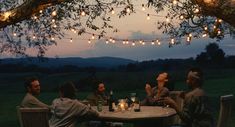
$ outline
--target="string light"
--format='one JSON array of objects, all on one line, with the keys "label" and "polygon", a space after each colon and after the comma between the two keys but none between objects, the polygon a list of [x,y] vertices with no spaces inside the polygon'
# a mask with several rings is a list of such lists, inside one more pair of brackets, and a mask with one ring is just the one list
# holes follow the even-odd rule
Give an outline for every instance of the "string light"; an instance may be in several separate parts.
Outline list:
[{"label": "string light", "polygon": [[154,45],[155,45],[154,41],[153,40],[151,44]]},{"label": "string light", "polygon": [[142,42],[142,45],[145,45],[145,42]]},{"label": "string light", "polygon": [[129,7],[127,7],[126,10],[127,13],[130,13],[131,11]]},{"label": "string light", "polygon": [[44,11],[40,10],[39,13],[42,13]]},{"label": "string light", "polygon": [[204,30],[207,31],[208,29],[207,25],[206,27],[205,25]]},{"label": "string light", "polygon": [[110,43],[108,42],[110,41],[106,40],[106,44]]},{"label": "string light", "polygon": [[199,11],[200,11],[197,7],[194,12],[195,13],[199,13]]},{"label": "string light", "polygon": [[52,19],[53,24],[55,21],[55,19]]},{"label": "string light", "polygon": [[115,14],[115,12],[113,8],[111,10],[111,14]]},{"label": "string light", "polygon": [[88,41],[89,45],[91,42],[91,40],[89,38]]},{"label": "string light", "polygon": [[72,37],[70,40],[71,44],[73,41]]},{"label": "string light", "polygon": [[85,16],[86,14],[83,10],[81,13],[82,16]]},{"label": "string light", "polygon": [[147,20],[150,20],[150,16],[151,15],[147,14]]},{"label": "string light", "polygon": [[216,29],[216,26],[214,24],[213,28]]},{"label": "string light", "polygon": [[52,27],[56,28],[58,26],[56,24]]},{"label": "string light", "polygon": [[177,0],[173,0],[173,4],[176,5],[177,4]]},{"label": "string light", "polygon": [[166,22],[170,22],[170,19],[168,18],[166,18]]},{"label": "string light", "polygon": [[33,19],[36,20],[37,18],[37,16],[33,16]]},{"label": "string light", "polygon": [[15,33],[13,33],[13,36],[17,36],[17,34]]},{"label": "string light", "polygon": [[206,37],[207,35],[205,32],[202,36],[202,37]]},{"label": "string light", "polygon": [[184,17],[182,14],[180,17],[181,20],[185,18]]},{"label": "string light", "polygon": [[157,44],[160,45],[161,45],[161,42],[158,40],[156,40]]},{"label": "string light", "polygon": [[51,40],[54,41],[56,39],[53,37],[51,37]]},{"label": "string light", "polygon": [[171,44],[175,44],[175,41],[172,37],[171,42]]},{"label": "string light", "polygon": [[220,19],[218,21],[219,23],[223,23],[221,22],[224,20]]},{"label": "string light", "polygon": [[144,6],[144,4],[142,4],[142,11],[145,11],[146,10]]},{"label": "string light", "polygon": [[218,29],[217,34],[220,35],[221,33],[220,29],[219,31]]},{"label": "string light", "polygon": [[34,34],[33,39],[36,39],[36,36]]},{"label": "string light", "polygon": [[133,41],[132,46],[135,46],[135,43]]},{"label": "string light", "polygon": [[56,11],[53,11],[52,14],[52,16],[56,16],[57,15]]},{"label": "string light", "polygon": [[93,33],[91,39],[94,40],[95,39],[95,35]]}]

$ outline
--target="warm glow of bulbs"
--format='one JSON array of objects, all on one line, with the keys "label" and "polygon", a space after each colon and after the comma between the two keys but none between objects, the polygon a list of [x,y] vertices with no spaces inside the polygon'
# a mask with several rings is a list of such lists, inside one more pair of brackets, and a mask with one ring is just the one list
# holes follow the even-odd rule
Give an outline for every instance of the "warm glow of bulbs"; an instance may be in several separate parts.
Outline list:
[{"label": "warm glow of bulbs", "polygon": [[170,19],[168,18],[166,18],[166,22],[170,22]]},{"label": "warm glow of bulbs", "polygon": [[129,7],[126,9],[127,14],[128,13],[130,13],[130,11],[131,11]]},{"label": "warm glow of bulbs", "polygon": [[72,37],[70,40],[71,44],[73,41]]},{"label": "warm glow of bulbs", "polygon": [[4,20],[3,21],[9,18],[9,16],[13,13],[9,12],[5,12],[4,14],[4,18],[0,20]]},{"label": "warm glow of bulbs", "polygon": [[147,14],[147,20],[150,20],[150,16],[151,15]]},{"label": "warm glow of bulbs", "polygon": [[86,14],[83,10],[81,13],[82,16],[85,16]]},{"label": "warm glow of bulbs", "polygon": [[93,34],[91,38],[92,39],[94,40],[95,39],[95,35]]},{"label": "warm glow of bulbs", "polygon": [[175,40],[173,39],[171,39],[171,44],[175,44]]},{"label": "warm glow of bulbs", "polygon": [[145,11],[146,10],[144,6],[144,4],[142,4],[142,11]]},{"label": "warm glow of bulbs", "polygon": [[57,15],[56,11],[53,11],[52,14],[52,16],[56,16]]},{"label": "warm glow of bulbs", "polygon": [[202,35],[202,37],[206,37],[208,35],[206,33]]},{"label": "warm glow of bulbs", "polygon": [[90,38],[88,41],[89,45],[91,42]]},{"label": "warm glow of bulbs", "polygon": [[180,17],[181,20],[185,18],[184,17],[182,14]]},{"label": "warm glow of bulbs", "polygon": [[55,21],[55,19],[52,19],[53,24]]},{"label": "warm glow of bulbs", "polygon": [[40,10],[39,13],[42,13],[44,11]]},{"label": "warm glow of bulbs", "polygon": [[177,4],[177,0],[173,0],[173,4],[176,5]]},{"label": "warm glow of bulbs", "polygon": [[15,33],[13,33],[13,36],[17,36],[17,34]]},{"label": "warm glow of bulbs", "polygon": [[199,13],[199,9],[197,9],[199,8],[195,9],[194,13]]},{"label": "warm glow of bulbs", "polygon": [[111,14],[115,14],[115,11],[113,10],[112,9]]}]

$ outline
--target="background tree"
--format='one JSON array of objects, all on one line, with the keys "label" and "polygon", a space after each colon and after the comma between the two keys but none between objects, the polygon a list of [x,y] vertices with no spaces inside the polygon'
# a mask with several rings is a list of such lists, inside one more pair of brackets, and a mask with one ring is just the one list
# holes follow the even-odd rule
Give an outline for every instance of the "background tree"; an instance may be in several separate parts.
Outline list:
[{"label": "background tree", "polygon": [[[23,2],[18,2],[10,0],[1,0],[0,7],[0,53],[9,52],[15,55],[26,55],[26,48],[33,48],[38,50],[38,56],[43,56],[48,46],[57,44],[55,38],[64,38],[64,30],[71,30],[79,35],[83,33],[88,29],[93,29],[100,33],[98,38],[102,38],[105,34],[105,30],[113,27],[109,24],[110,18],[107,14],[115,7],[121,7],[123,8],[117,16],[121,17],[135,12],[134,1],[128,0],[51,0],[23,0]],[[148,3],[145,3],[141,6],[153,7],[158,14],[163,11],[167,12],[165,21],[158,21],[158,29],[161,29],[165,34],[169,34],[171,38],[175,38],[178,40],[170,42],[170,46],[181,42],[182,37],[186,36],[186,42],[189,43],[193,37],[200,38],[198,37],[207,36],[219,40],[223,39],[226,34],[230,34],[234,37],[235,29],[234,31],[235,23],[235,0],[148,0]],[[101,19],[103,23],[101,25],[97,23],[97,19]]]},{"label": "background tree", "polygon": [[211,43],[207,45],[205,49],[207,51],[205,52],[200,53],[202,54],[197,55],[196,60],[198,63],[203,64],[212,65],[210,64],[218,65],[220,66],[224,64],[225,60],[225,54],[223,50],[219,48],[218,44],[216,43]]}]

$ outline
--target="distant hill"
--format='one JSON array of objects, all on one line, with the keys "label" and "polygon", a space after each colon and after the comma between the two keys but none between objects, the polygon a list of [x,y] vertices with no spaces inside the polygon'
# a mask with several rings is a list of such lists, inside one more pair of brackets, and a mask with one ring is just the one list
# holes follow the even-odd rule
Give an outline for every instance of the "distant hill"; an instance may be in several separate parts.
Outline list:
[{"label": "distant hill", "polygon": [[1,59],[0,62],[2,64],[12,64],[27,65],[31,65],[31,64],[40,66],[41,67],[56,67],[68,65],[71,65],[79,67],[87,67],[91,66],[98,67],[105,67],[109,68],[110,67],[114,67],[120,65],[125,65],[130,63],[134,63],[137,62],[129,59],[128,59],[112,57],[100,57],[86,58],[76,57],[58,58],[46,58],[42,60],[38,59],[40,58],[32,57],[34,58],[11,58]]}]

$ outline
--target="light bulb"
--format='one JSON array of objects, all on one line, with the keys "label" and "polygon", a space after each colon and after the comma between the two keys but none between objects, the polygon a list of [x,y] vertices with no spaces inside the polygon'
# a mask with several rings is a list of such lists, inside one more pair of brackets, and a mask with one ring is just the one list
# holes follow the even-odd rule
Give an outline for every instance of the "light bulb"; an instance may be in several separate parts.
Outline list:
[{"label": "light bulb", "polygon": [[147,20],[150,20],[150,16],[151,15],[147,14]]},{"label": "light bulb", "polygon": [[130,13],[130,11],[131,11],[129,7],[126,9],[127,14],[128,13]]},{"label": "light bulb", "polygon": [[57,15],[56,11],[53,11],[52,14],[52,16],[56,16]]},{"label": "light bulb", "polygon": [[72,37],[70,40],[71,44],[73,41]]},{"label": "light bulb", "polygon": [[81,13],[82,16],[85,16],[86,14],[83,10]]}]

